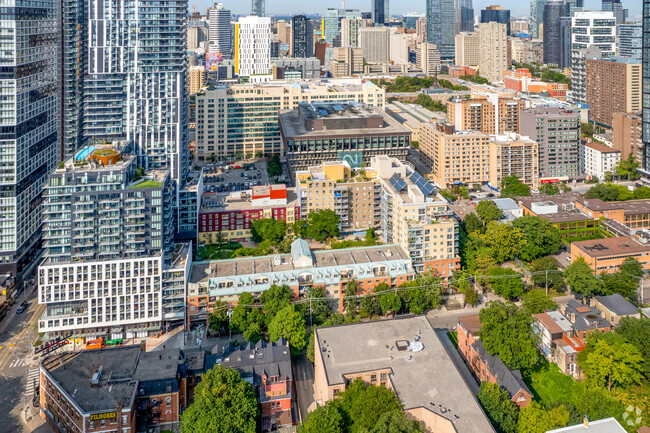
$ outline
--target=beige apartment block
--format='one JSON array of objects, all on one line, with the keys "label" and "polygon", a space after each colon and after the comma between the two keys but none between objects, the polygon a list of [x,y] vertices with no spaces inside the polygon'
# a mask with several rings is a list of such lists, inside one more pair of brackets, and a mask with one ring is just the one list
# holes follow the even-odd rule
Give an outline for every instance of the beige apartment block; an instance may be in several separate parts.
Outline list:
[{"label": "beige apartment block", "polygon": [[507,25],[490,21],[489,23],[480,23],[478,27],[479,43],[479,74],[491,82],[498,82],[503,80],[503,71],[508,69],[509,63],[507,29]]},{"label": "beige apartment block", "polygon": [[478,66],[480,62],[480,37],[477,32],[471,33],[463,32],[456,35],[455,38],[455,65],[460,66]]},{"label": "beige apartment block", "polygon": [[447,116],[448,122],[453,123],[456,130],[467,131],[480,131],[486,134],[492,134],[510,132],[518,133],[520,129],[520,122],[519,115],[521,110],[525,108],[525,101],[518,98],[499,97],[498,94],[491,94],[485,97],[459,98],[449,99],[447,102]]},{"label": "beige apartment block", "polygon": [[359,47],[359,32],[361,28],[372,27],[372,19],[367,19],[352,17],[341,19],[341,47]]},{"label": "beige apartment block", "polygon": [[188,91],[191,96],[199,92],[203,87],[206,84],[207,74],[205,67],[201,66],[194,66],[189,68]]},{"label": "beige apartment block", "polygon": [[390,61],[390,29],[387,27],[368,27],[359,29],[359,46],[363,51],[363,56],[365,62],[372,63],[386,63]]},{"label": "beige apartment block", "polygon": [[589,105],[590,111],[590,118],[596,122],[609,126],[613,125],[613,113],[619,112],[636,113],[642,109],[642,66],[638,59],[633,59],[618,57],[613,57],[608,59],[586,59],[586,101]]},{"label": "beige apartment block", "polygon": [[355,76],[363,73],[364,61],[364,52],[362,48],[343,47],[338,48],[334,48],[331,60],[330,61],[330,72],[333,77],[338,78]]},{"label": "beige apartment block", "polygon": [[491,178],[491,183],[494,187],[500,185],[503,177],[514,175],[518,177],[521,182],[533,188],[538,188],[539,181],[538,143],[532,140],[528,137],[513,133],[492,135],[491,138],[493,151],[490,156]]},{"label": "beige apartment block", "polygon": [[508,38],[510,53],[510,60],[519,63],[526,63],[531,64],[536,63],[543,64],[543,41],[539,40],[532,40],[525,38],[510,37]]},{"label": "beige apartment block", "polygon": [[629,154],[633,152],[636,162],[643,162],[643,150],[644,148],[642,138],[642,123],[640,115],[621,112],[616,112],[612,114],[613,121],[612,128],[613,139],[612,142],[612,148],[621,152],[621,160],[627,159]]}]

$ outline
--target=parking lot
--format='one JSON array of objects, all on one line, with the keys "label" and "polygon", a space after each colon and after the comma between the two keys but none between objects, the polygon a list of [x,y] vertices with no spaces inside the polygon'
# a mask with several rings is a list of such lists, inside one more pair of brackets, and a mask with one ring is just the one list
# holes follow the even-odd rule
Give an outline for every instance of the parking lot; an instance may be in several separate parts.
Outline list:
[{"label": "parking lot", "polygon": [[205,192],[225,192],[249,190],[253,185],[265,185],[269,184],[269,180],[267,172],[266,161],[264,158],[252,161],[242,162],[237,162],[230,164],[225,164],[219,165],[222,163],[209,164],[205,167],[203,180]]}]

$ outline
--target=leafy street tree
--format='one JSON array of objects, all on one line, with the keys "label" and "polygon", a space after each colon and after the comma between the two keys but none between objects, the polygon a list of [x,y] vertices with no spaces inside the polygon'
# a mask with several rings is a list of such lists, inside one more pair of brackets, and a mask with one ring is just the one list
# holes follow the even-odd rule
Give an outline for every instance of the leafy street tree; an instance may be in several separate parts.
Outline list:
[{"label": "leafy street tree", "polygon": [[518,412],[516,406],[511,400],[508,392],[500,388],[498,384],[487,382],[481,382],[478,399],[496,430],[501,433],[515,433],[517,425]]},{"label": "leafy street tree", "polygon": [[305,422],[299,426],[298,431],[300,433],[341,433],[344,431],[345,423],[338,401],[331,401],[324,405],[319,407],[311,413]]},{"label": "leafy street tree", "polygon": [[393,392],[385,387],[370,385],[366,385],[362,380],[354,380],[346,389],[340,397],[341,401],[341,407],[346,414],[351,423],[349,430],[352,432],[357,432],[372,428],[376,425],[379,418],[385,413],[397,411],[402,411],[401,404]]},{"label": "leafy street tree", "polygon": [[620,400],[613,398],[609,392],[603,389],[594,387],[585,387],[584,391],[578,398],[575,404],[576,411],[579,413],[576,419],[572,419],[572,423],[580,422],[585,415],[592,420],[597,420],[612,417],[620,417],[625,410],[626,406]]},{"label": "leafy street tree", "polygon": [[381,313],[379,306],[378,300],[376,295],[372,294],[367,294],[360,299],[359,308],[359,313],[362,318],[370,317],[378,315]]},{"label": "leafy street tree", "polygon": [[357,280],[352,280],[348,282],[348,283],[344,290],[345,290],[344,294],[347,299],[344,300],[344,306],[347,316],[352,316],[356,315],[358,302],[356,298],[355,298],[358,294],[358,284]]},{"label": "leafy street tree", "polygon": [[552,184],[542,184],[539,188],[540,193],[546,195],[556,195],[560,193],[560,189],[559,189],[558,185]]},{"label": "leafy street tree", "polygon": [[479,202],[476,208],[476,212],[483,222],[487,224],[491,221],[497,221],[503,218],[503,214],[502,210],[498,208],[496,204],[492,201],[484,200]]},{"label": "leafy street tree", "polygon": [[221,333],[227,329],[229,321],[228,320],[228,314],[227,305],[224,301],[217,300],[213,308],[213,312],[210,313],[208,320],[208,326],[211,331],[218,332],[220,336]]},{"label": "leafy street tree", "polygon": [[592,269],[591,268],[582,257],[580,257],[571,263],[564,272],[564,276],[568,285],[572,292],[580,294],[584,296],[589,296],[599,292],[600,281],[595,277]]},{"label": "leafy street tree", "polygon": [[570,420],[570,414],[566,406],[560,406],[547,410],[534,400],[531,405],[522,409],[519,413],[519,417],[517,425],[517,433],[545,433],[548,431],[566,427]]},{"label": "leafy street tree", "polygon": [[378,420],[374,427],[367,431],[370,433],[425,433],[425,431],[418,421],[407,418],[404,412],[400,411],[391,411],[383,414]]},{"label": "leafy street tree", "polygon": [[547,289],[563,290],[564,286],[564,279],[563,272],[559,270],[559,263],[554,257],[546,256],[534,260],[529,263],[528,267],[532,275],[532,281],[537,287]]},{"label": "leafy street tree", "polygon": [[503,224],[493,221],[487,224],[485,233],[481,236],[481,240],[492,250],[492,254],[497,263],[501,263],[512,259],[519,254],[520,251],[527,246],[527,240],[521,228],[508,224]]},{"label": "leafy street tree", "polygon": [[528,292],[522,296],[522,307],[530,314],[538,314],[548,310],[554,310],[558,308],[557,304],[550,296],[546,295],[544,289],[536,289]]},{"label": "leafy street tree", "polygon": [[206,372],[199,384],[195,387],[194,401],[181,416],[181,433],[229,433],[233,432],[250,433],[256,433],[256,420],[259,416],[259,412],[255,390],[251,384],[243,380],[237,370],[218,365]]},{"label": "leafy street tree", "polygon": [[482,232],[484,228],[484,225],[480,218],[474,213],[470,213],[465,216],[464,221],[465,230],[469,234],[476,232]]},{"label": "leafy street tree", "polygon": [[269,176],[271,177],[280,176],[282,173],[282,171],[280,163],[280,156],[277,154],[273,154],[268,161],[267,166],[267,171]]},{"label": "leafy street tree", "polygon": [[482,326],[480,336],[487,351],[491,354],[498,354],[501,360],[511,368],[516,369],[533,367],[538,363],[539,355],[537,349],[538,338],[532,329],[533,319],[530,314],[512,303],[493,302],[480,311],[479,315]]},{"label": "leafy street tree", "polygon": [[329,238],[335,238],[339,236],[339,227],[340,217],[332,209],[324,209],[313,212],[310,212],[307,217],[307,236],[317,241],[321,242]]},{"label": "leafy street tree", "polygon": [[399,313],[402,307],[402,300],[398,295],[393,292],[389,292],[379,296],[379,305],[381,310],[383,314],[387,314],[390,311],[394,313]]},{"label": "leafy street tree", "polygon": [[590,338],[587,343],[594,345],[585,357],[578,357],[578,363],[588,380],[592,383],[610,390],[619,386],[624,387],[635,384],[639,384],[643,379],[641,372],[641,366],[643,358],[636,347],[628,343],[622,342],[615,342],[611,344],[604,339],[594,339]]},{"label": "leafy street tree", "polygon": [[512,226],[521,229],[525,236],[526,242],[522,247],[520,251],[520,258],[526,261],[528,261],[557,252],[562,244],[561,236],[557,228],[551,224],[549,220],[544,218],[529,215],[518,218],[513,221]]},{"label": "leafy street tree", "polygon": [[294,352],[299,352],[304,348],[307,343],[306,338],[306,327],[304,317],[300,312],[296,311],[294,305],[289,305],[278,312],[269,325],[269,337],[271,341],[277,341],[281,336],[290,342],[291,348]]},{"label": "leafy street tree", "polygon": [[501,198],[512,198],[518,196],[530,196],[531,194],[530,187],[520,182],[516,175],[511,175],[503,178],[501,182]]},{"label": "leafy street tree", "polygon": [[616,174],[621,177],[627,177],[628,182],[633,177],[637,177],[637,170],[640,164],[635,160],[634,153],[631,152],[626,159],[619,161],[616,167]]},{"label": "leafy street tree", "polygon": [[273,244],[277,244],[283,240],[286,234],[287,226],[285,222],[281,220],[276,220],[272,218],[264,218],[260,219],[257,219],[252,222],[251,229],[251,236],[253,241],[257,243],[264,241],[269,241]]},{"label": "leafy street tree", "polygon": [[365,238],[366,242],[370,243],[374,243],[377,241],[377,237],[375,231],[376,230],[372,227],[370,227],[366,232]]},{"label": "leafy street tree", "polygon": [[270,323],[278,312],[291,304],[291,289],[286,285],[280,286],[273,284],[269,289],[263,292],[260,298],[266,320],[267,325]]},{"label": "leafy street tree", "polygon": [[326,294],[323,286],[314,286],[309,291],[304,298],[307,302],[302,303],[297,306],[297,309],[302,312],[307,321],[311,316],[311,322],[315,325],[321,324],[326,321],[332,312],[331,307],[326,299]]},{"label": "leafy street tree", "polygon": [[641,263],[637,259],[633,257],[627,257],[624,261],[619,267],[619,271],[632,279],[637,280],[641,278],[644,274],[643,267]]},{"label": "leafy street tree", "polygon": [[650,380],[650,320],[627,317],[621,320],[620,325],[616,330],[616,333],[622,336],[629,343],[635,346],[643,358],[641,365],[642,371],[646,378]]},{"label": "leafy street tree", "polygon": [[424,93],[420,93],[416,99],[414,104],[417,104],[432,111],[439,111],[446,112],[447,110],[446,105],[440,101],[434,100],[428,95]]},{"label": "leafy street tree", "polygon": [[591,123],[582,123],[581,126],[581,133],[583,137],[592,137],[594,133],[594,125]]},{"label": "leafy street tree", "polygon": [[502,268],[498,267],[490,270],[489,275],[486,279],[489,283],[489,285],[495,293],[509,300],[515,299],[521,296],[524,292],[523,282],[520,274],[512,269],[508,268]]},{"label": "leafy street tree", "polygon": [[251,306],[254,304],[254,298],[250,293],[244,292],[239,297],[237,306],[233,309],[230,323],[233,328],[238,330],[246,335],[246,331],[251,328],[261,335],[264,324],[264,318],[261,312],[256,308]]},{"label": "leafy street tree", "polygon": [[470,286],[466,288],[463,294],[464,294],[464,304],[468,306],[473,306],[477,304],[478,300],[478,294],[474,287],[470,285]]},{"label": "leafy street tree", "polygon": [[619,270],[618,272],[610,273],[603,272],[600,276],[600,283],[598,292],[593,294],[602,295],[609,295],[617,293],[631,301],[636,303],[636,291],[638,287],[638,280],[635,278],[625,274]]}]

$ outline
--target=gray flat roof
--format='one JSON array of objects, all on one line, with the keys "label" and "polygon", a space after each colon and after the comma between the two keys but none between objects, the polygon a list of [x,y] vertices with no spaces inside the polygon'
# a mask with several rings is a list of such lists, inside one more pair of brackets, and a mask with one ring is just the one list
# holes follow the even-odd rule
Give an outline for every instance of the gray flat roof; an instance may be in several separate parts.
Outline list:
[{"label": "gray flat roof", "polygon": [[[452,421],[458,433],[482,433],[494,431],[487,418],[447,353],[437,334],[424,316],[413,317],[320,328],[315,329],[316,350],[320,350],[323,355],[325,371],[329,385],[345,383],[344,375],[388,368],[392,370],[390,378],[396,393],[405,409],[423,407],[439,415]],[[424,347],[421,352],[397,351],[396,341],[401,340],[414,341],[417,334]],[[445,413],[440,412],[440,407],[448,409]]]},{"label": "gray flat roof", "polygon": [[588,425],[588,430],[583,423],[568,427],[549,431],[546,433],[564,433],[583,432],[587,431],[590,433],[625,433],[626,431],[618,422],[614,417],[604,419],[595,421],[590,421]]},{"label": "gray flat roof", "polygon": [[602,304],[609,310],[620,316],[625,315],[633,315],[638,314],[638,308],[628,301],[620,294],[616,293],[611,295],[605,296],[596,296],[596,299]]}]

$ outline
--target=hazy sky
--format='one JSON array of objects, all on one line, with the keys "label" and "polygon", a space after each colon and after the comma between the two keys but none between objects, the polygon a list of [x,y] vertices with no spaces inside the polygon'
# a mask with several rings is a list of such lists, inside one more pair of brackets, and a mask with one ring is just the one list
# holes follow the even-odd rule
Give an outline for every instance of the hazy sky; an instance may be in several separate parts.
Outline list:
[{"label": "hazy sky", "polygon": [[[282,14],[319,13],[323,15],[328,7],[341,7],[341,0],[322,0],[318,1],[308,0],[266,0],[266,14]],[[490,4],[497,4],[510,9],[513,16],[529,16],[530,1],[524,0],[473,0],[475,13],[479,15],[481,9]],[[391,0],[390,9],[391,15],[400,15],[405,12],[425,12],[425,0]],[[223,3],[226,8],[237,14],[243,14],[250,13],[251,0],[216,0]],[[623,5],[630,10],[630,18],[636,17],[640,20],[642,0],[623,0]],[[370,11],[370,0],[346,0],[346,8],[355,8],[364,11]],[[197,3],[197,10],[205,13],[206,8],[214,2],[210,0],[188,0],[191,6]],[[585,10],[600,10],[601,0],[585,0]]]}]

